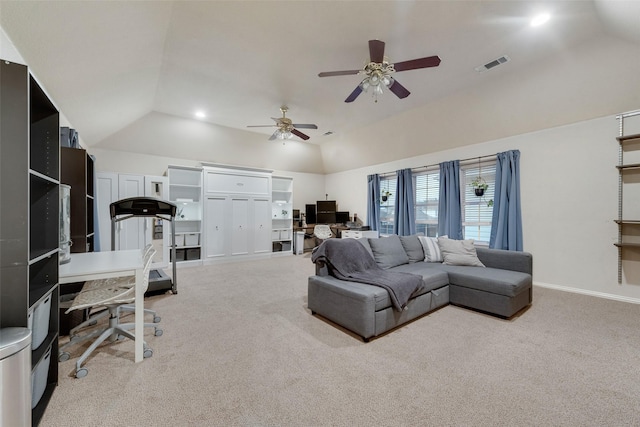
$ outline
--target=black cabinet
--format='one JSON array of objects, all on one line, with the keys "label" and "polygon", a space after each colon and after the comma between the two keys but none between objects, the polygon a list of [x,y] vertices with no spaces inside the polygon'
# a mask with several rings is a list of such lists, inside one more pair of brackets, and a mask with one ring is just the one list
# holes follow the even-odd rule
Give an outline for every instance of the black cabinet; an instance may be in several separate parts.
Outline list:
[{"label": "black cabinet", "polygon": [[30,327],[32,331],[32,352],[33,424],[38,425],[58,380],[57,363],[51,361],[58,353],[58,311],[59,289],[58,284],[59,248],[59,113],[24,65],[0,60],[0,162],[0,327]]},{"label": "black cabinet", "polygon": [[337,205],[336,201],[317,201],[316,205],[317,207],[317,224],[332,224],[336,223],[336,215]]},{"label": "black cabinet", "polygon": [[92,252],[94,247],[94,162],[84,149],[60,147],[61,163],[60,183],[70,185],[71,219],[70,228],[72,244],[71,253]]}]

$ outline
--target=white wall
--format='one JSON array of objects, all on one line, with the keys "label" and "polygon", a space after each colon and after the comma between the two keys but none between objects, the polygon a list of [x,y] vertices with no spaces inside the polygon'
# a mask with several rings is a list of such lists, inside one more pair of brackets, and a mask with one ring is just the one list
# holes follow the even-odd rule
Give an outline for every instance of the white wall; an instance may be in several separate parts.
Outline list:
[{"label": "white wall", "polygon": [[[617,239],[617,226],[613,220],[617,218],[618,160],[618,121],[613,115],[601,118],[464,147],[340,173],[326,175],[326,191],[340,203],[340,208],[354,212],[366,220],[367,174],[391,172],[401,168],[416,167],[451,160],[487,155],[512,149],[520,150],[524,250],[532,253],[534,261],[534,282],[541,285],[566,288],[574,291],[640,303],[640,255],[631,253],[625,257],[623,284],[617,284],[617,250],[613,244]],[[628,127],[625,135],[640,131]]]}]

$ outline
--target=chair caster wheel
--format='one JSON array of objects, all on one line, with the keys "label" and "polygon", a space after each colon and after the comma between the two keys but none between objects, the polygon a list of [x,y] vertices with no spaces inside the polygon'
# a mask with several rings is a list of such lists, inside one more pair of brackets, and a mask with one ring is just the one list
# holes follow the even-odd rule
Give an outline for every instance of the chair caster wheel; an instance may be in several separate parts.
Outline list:
[{"label": "chair caster wheel", "polygon": [[88,369],[86,368],[82,368],[78,370],[77,369],[75,377],[77,378],[81,378],[86,377],[88,373]]},{"label": "chair caster wheel", "polygon": [[61,352],[58,358],[59,362],[63,362],[69,360],[70,358],[70,354],[67,352]]},{"label": "chair caster wheel", "polygon": [[159,323],[161,321],[161,317],[159,316],[154,316],[153,321],[155,323]]},{"label": "chair caster wheel", "polygon": [[146,348],[145,350],[144,348],[143,356],[144,358],[148,358],[152,357],[153,353],[152,349],[148,348]]},{"label": "chair caster wheel", "polygon": [[163,330],[161,329],[155,329],[154,334],[154,335],[158,337],[163,335]]}]

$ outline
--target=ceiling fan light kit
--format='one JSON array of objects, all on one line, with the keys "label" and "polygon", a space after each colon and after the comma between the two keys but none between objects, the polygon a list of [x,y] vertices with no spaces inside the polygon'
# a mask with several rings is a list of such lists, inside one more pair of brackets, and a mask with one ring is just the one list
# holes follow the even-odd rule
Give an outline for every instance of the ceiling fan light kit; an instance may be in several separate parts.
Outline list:
[{"label": "ceiling fan light kit", "polygon": [[435,67],[439,65],[441,61],[438,56],[433,56],[415,59],[392,64],[385,59],[384,54],[385,43],[379,40],[369,40],[370,61],[362,70],[355,70],[324,72],[318,74],[319,77],[324,77],[361,74],[366,76],[354,90],[344,101],[348,103],[353,102],[363,91],[367,93],[370,88],[375,101],[377,103],[377,97],[383,93],[383,86],[386,87],[400,99],[406,98],[410,93],[407,89],[395,80],[390,74],[397,72],[423,68]]}]

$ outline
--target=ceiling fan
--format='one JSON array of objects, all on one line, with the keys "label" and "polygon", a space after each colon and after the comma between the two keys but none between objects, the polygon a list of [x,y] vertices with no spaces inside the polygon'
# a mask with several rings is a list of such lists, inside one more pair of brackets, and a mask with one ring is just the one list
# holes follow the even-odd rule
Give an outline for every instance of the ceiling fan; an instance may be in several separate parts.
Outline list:
[{"label": "ceiling fan", "polygon": [[297,128],[308,129],[317,129],[317,125],[313,124],[294,124],[290,119],[286,117],[286,112],[288,111],[288,107],[283,105],[280,108],[283,117],[279,118],[271,118],[277,123],[273,125],[251,125],[246,127],[271,127],[276,126],[277,128],[275,132],[271,136],[269,140],[281,139],[283,140],[292,138],[293,134],[304,140],[309,140],[309,136],[299,131]]},{"label": "ceiling fan", "polygon": [[318,74],[319,77],[339,76],[344,75],[364,74],[365,78],[361,82],[345,100],[348,103],[353,102],[363,91],[367,92],[370,87],[377,103],[377,96],[382,94],[382,85],[386,86],[393,93],[400,98],[405,98],[411,93],[391,76],[392,73],[397,72],[423,68],[435,67],[439,65],[441,61],[438,56],[432,56],[400,62],[393,64],[389,62],[384,56],[385,42],[378,40],[369,40],[370,61],[362,70],[355,70],[324,72]]}]

